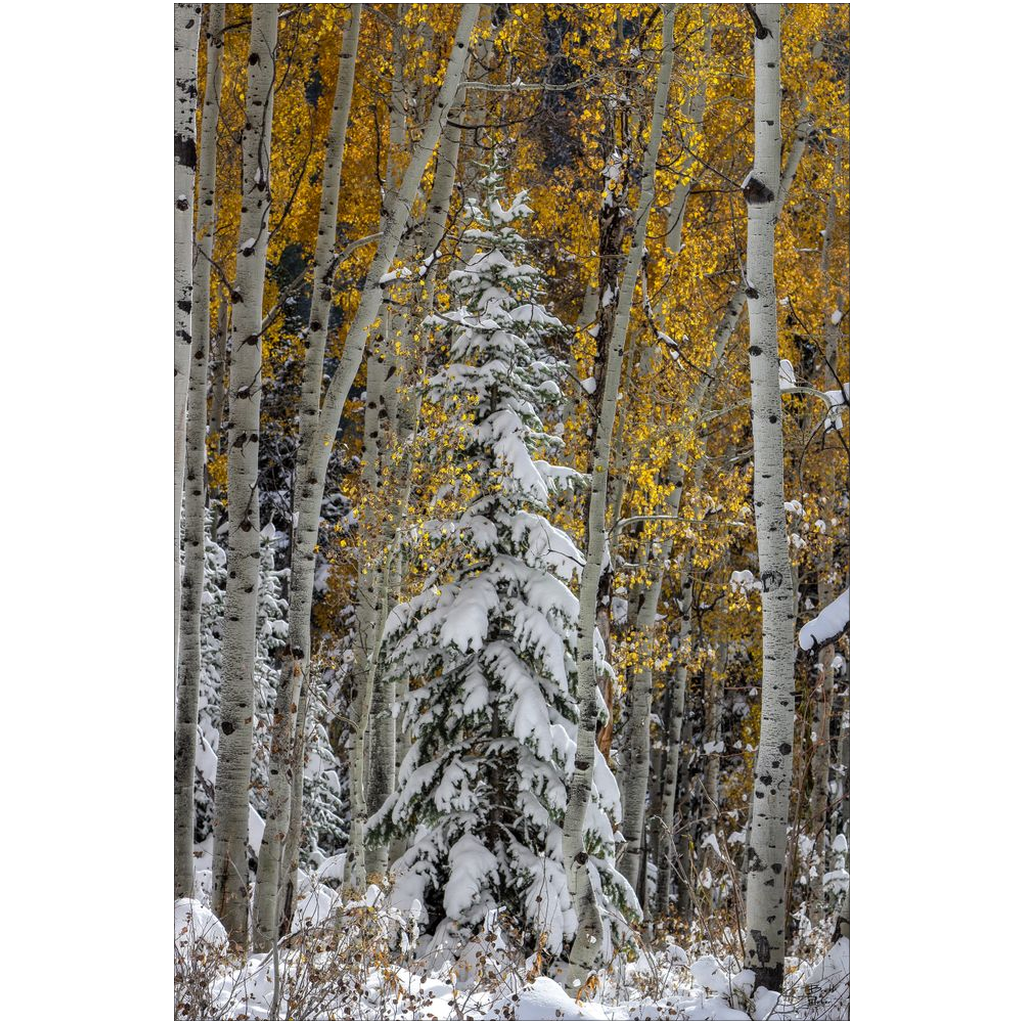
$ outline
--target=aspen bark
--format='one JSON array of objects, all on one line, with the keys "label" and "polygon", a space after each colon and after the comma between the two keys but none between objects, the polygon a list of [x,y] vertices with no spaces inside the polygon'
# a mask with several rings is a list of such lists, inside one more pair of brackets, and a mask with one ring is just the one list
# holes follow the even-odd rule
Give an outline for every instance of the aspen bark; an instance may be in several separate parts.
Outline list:
[{"label": "aspen bark", "polygon": [[[813,888],[820,896],[822,885],[824,859],[827,853],[829,840],[827,814],[829,799],[832,756],[831,728],[835,673],[833,666],[836,650],[834,644],[828,644],[818,654],[818,661],[822,667],[818,678],[813,725],[815,737],[811,760],[810,826],[819,862],[819,869]],[[826,300],[822,319],[825,338],[825,355],[828,366],[837,367],[838,354],[839,324],[833,322],[829,268],[830,244],[835,230],[836,212],[836,197],[834,191],[829,199],[822,246],[821,269]],[[826,516],[826,531],[818,567],[818,607],[824,610],[835,598],[833,527]],[[831,504],[835,497],[835,475],[833,462],[829,461],[823,473],[823,492]],[[834,160],[834,171],[840,161],[838,148]]]},{"label": "aspen bark", "polygon": [[180,549],[181,512],[185,454],[187,389],[191,356],[193,268],[193,209],[197,158],[196,133],[197,77],[198,50],[202,4],[174,4],[174,70],[175,92],[174,151],[174,332],[174,646],[175,672],[177,676],[181,576]]},{"label": "aspen bark", "polygon": [[[633,678],[622,768],[622,795],[623,815],[622,830],[626,843],[619,866],[624,876],[635,887],[645,866],[641,863],[641,849],[644,837],[650,762],[650,722],[653,669],[651,663],[653,656],[652,633],[664,575],[663,558],[668,558],[672,543],[665,541],[665,553],[659,557],[659,564],[653,571],[653,583],[641,593],[635,627],[644,637],[642,661]],[[668,503],[670,515],[678,514],[682,484],[674,489]]]},{"label": "aspen bark", "polygon": [[[382,544],[376,559],[366,556],[372,552],[373,540],[368,537],[356,582],[356,659],[354,664],[356,721],[349,772],[351,819],[349,854],[346,861],[346,875],[350,875],[356,888],[364,888],[367,874],[380,871],[380,855],[368,855],[365,848],[365,824],[370,812],[370,795],[367,791],[367,777],[373,778],[373,773],[368,771],[371,708],[379,698],[376,685],[377,658],[384,619],[383,608],[387,598],[387,574],[378,563],[386,557]],[[371,508],[380,511],[373,499],[379,492],[379,437],[385,361],[380,338],[367,359],[367,395],[364,413],[364,445],[361,484],[364,495],[371,498]],[[393,741],[388,760],[394,763]]]},{"label": "aspen bark", "polygon": [[675,825],[677,794],[677,785],[682,744],[683,725],[686,714],[686,694],[688,678],[688,669],[685,655],[689,642],[691,623],[692,593],[692,548],[686,552],[679,605],[678,650],[672,681],[667,727],[668,734],[664,768],[664,781],[661,799],[661,822],[656,834],[658,851],[661,855],[656,860],[658,871],[656,906],[659,913],[664,914],[668,911],[671,883],[671,851],[675,841]]},{"label": "aspen bark", "polygon": [[232,353],[229,379],[228,516],[227,582],[224,626],[221,719],[215,791],[213,874],[213,908],[234,943],[245,945],[248,939],[248,816],[253,733],[255,633],[258,590],[260,526],[257,488],[261,378],[262,303],[269,229],[270,195],[270,160],[278,18],[277,4],[253,5],[246,91],[246,117],[242,140],[242,201],[232,315]]},{"label": "aspen bark", "polygon": [[332,377],[319,407],[306,399],[306,392],[319,394],[324,352],[308,353],[304,369],[302,425],[296,463],[296,522],[291,550],[289,629],[290,657],[300,662],[302,675],[307,673],[316,543],[327,468],[345,402],[363,358],[367,337],[379,313],[383,298],[382,278],[389,271],[409,218],[411,206],[455,98],[466,62],[469,38],[478,14],[479,4],[464,4],[442,84],[398,189],[389,191],[384,206],[381,236],[369,270],[360,302],[346,336],[339,364]]},{"label": "aspen bark", "polygon": [[222,434],[228,375],[228,344],[229,322],[227,298],[222,294],[218,306],[218,326],[216,352],[211,355],[212,393],[210,405],[210,444],[214,455],[220,455],[222,450]]},{"label": "aspen bark", "polygon": [[715,748],[720,738],[722,701],[724,696],[723,681],[728,662],[728,646],[723,640],[716,645],[715,660],[705,684],[705,742],[713,745],[706,764],[704,784],[709,820],[715,823],[719,814],[719,782],[721,762],[721,755]]},{"label": "aspen bark", "polygon": [[755,124],[754,166],[744,188],[748,211],[747,288],[750,340],[751,408],[754,443],[754,505],[762,595],[763,666],[760,735],[751,812],[747,870],[745,960],[760,985],[779,991],[782,986],[786,915],[784,879],[794,723],[794,625],[791,566],[789,561],[784,507],[784,464],[774,271],[774,240],[781,162],[780,5],[758,3],[751,8],[754,22]]},{"label": "aspen bark", "polygon": [[[732,292],[714,332],[712,357],[687,405],[687,410],[694,422],[698,422],[707,402],[712,386],[723,363],[727,347],[734,333],[746,304],[746,287],[742,283]],[[781,214],[804,152],[810,124],[803,115],[807,101],[805,96],[801,104],[801,114],[795,138],[790,150],[774,204],[776,218]],[[673,831],[675,816],[675,792],[680,752],[678,735],[671,742],[666,769],[665,787],[671,786],[671,793],[663,788],[660,811],[662,821],[661,828]],[[654,845],[659,858],[658,910],[663,913],[668,907],[670,876],[668,844],[657,840]],[[685,668],[676,672],[672,700],[672,716],[679,714],[681,728],[686,684]],[[690,600],[686,599],[681,630],[681,640],[689,635]],[[670,514],[677,514],[682,491],[682,482],[670,497]],[[696,468],[698,479],[704,468],[703,459]],[[655,581],[660,591],[661,579],[660,572]],[[686,470],[680,465],[676,470],[682,475]],[[688,572],[683,586],[690,586]]]},{"label": "aspen bark", "polygon": [[193,288],[193,334],[187,403],[184,505],[184,565],[181,583],[182,601],[179,638],[178,679],[175,731],[174,876],[175,899],[193,895],[194,778],[200,668],[200,617],[204,578],[206,414],[206,393],[210,346],[210,284],[212,248],[216,216],[216,143],[222,79],[221,60],[224,4],[211,4],[207,29],[207,66],[199,157],[199,195],[196,225],[198,259]]},{"label": "aspen bark", "polygon": [[[279,896],[282,885],[283,844],[291,826],[291,797],[296,788],[294,775],[303,771],[296,747],[296,714],[307,682],[313,578],[310,574],[309,587],[290,579],[289,608],[289,644],[278,681],[271,740],[267,817],[258,860],[253,932],[255,950],[268,950],[279,930]],[[332,301],[340,183],[352,96],[361,21],[361,4],[353,4],[342,42],[331,120],[326,142],[313,275],[313,291],[306,337],[299,420],[299,450],[315,442],[323,361]],[[300,462],[296,467],[296,482],[302,470]]]},{"label": "aspen bark", "polygon": [[305,755],[305,743],[312,683],[312,677],[303,685],[298,704],[292,761],[295,767],[292,773],[287,837],[281,858],[281,875],[278,899],[279,936],[286,934],[290,928],[298,892],[298,874],[301,843]]},{"label": "aspen bark", "polygon": [[654,201],[654,175],[661,138],[674,57],[673,34],[677,5],[665,4],[663,9],[662,52],[643,170],[634,231],[620,289],[604,367],[600,409],[595,431],[589,492],[586,555],[580,590],[580,612],[577,645],[579,720],[575,758],[563,828],[563,856],[570,895],[578,920],[578,930],[569,957],[571,987],[576,988],[586,980],[597,960],[601,946],[602,925],[593,893],[588,855],[584,845],[584,824],[589,801],[596,753],[597,691],[594,652],[598,590],[607,544],[606,506],[609,463],[627,329],[646,239],[647,224]]},{"label": "aspen bark", "polygon": [[[394,780],[394,723],[389,710],[393,699],[393,685],[376,686],[376,661],[377,637],[387,612],[386,574],[380,570],[379,561],[388,558],[386,520],[379,536],[375,538],[368,522],[361,523],[358,572],[356,582],[356,648],[353,669],[357,728],[353,738],[350,766],[350,804],[357,827],[351,831],[346,874],[361,865],[367,875],[383,873],[387,867],[388,850],[384,845],[367,852],[364,847],[364,828],[362,824],[385,800]],[[383,509],[376,499],[381,487],[381,447],[386,414],[384,404],[389,352],[398,340],[388,337],[392,319],[390,309],[383,318],[385,327],[367,353],[361,477],[361,491],[375,517],[382,517]],[[397,156],[407,136],[405,105],[405,41],[402,30],[408,5],[398,5],[392,45],[392,79],[389,126],[389,156],[386,173],[387,188],[394,191],[399,180]],[[445,148],[445,139],[457,131],[444,124],[439,152]],[[398,333],[404,333],[404,316],[398,315]],[[391,701],[384,707],[391,690]]]}]

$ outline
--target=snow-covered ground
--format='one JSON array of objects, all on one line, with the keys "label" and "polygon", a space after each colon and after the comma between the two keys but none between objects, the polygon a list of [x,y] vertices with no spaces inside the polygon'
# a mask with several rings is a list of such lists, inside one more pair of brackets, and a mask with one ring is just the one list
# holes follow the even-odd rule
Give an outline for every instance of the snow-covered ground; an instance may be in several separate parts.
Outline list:
[{"label": "snow-covered ground", "polygon": [[322,885],[307,892],[297,909],[293,932],[277,952],[240,958],[227,951],[225,930],[207,906],[194,899],[175,903],[176,1018],[183,1019],[452,1020],[840,1020],[849,1018],[849,939],[841,939],[813,963],[790,962],[784,995],[753,987],[753,973],[742,970],[730,955],[717,956],[688,949],[669,939],[618,958],[587,986],[586,997],[576,1002],[555,979],[540,974],[537,961],[496,928],[483,940],[458,945],[421,939],[410,916],[391,909],[372,885],[365,900],[342,904],[334,890]]}]

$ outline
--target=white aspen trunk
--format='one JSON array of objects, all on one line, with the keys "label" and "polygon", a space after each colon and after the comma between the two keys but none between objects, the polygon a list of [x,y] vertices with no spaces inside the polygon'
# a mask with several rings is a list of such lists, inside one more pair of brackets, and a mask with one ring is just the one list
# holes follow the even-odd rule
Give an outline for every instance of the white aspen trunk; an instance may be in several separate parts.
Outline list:
[{"label": "white aspen trunk", "polygon": [[177,679],[181,573],[180,538],[185,449],[187,390],[191,356],[193,268],[193,207],[197,159],[196,136],[196,110],[198,91],[198,49],[202,11],[202,4],[174,4],[174,69],[175,91],[174,154],[174,361],[174,651],[175,677]]},{"label": "white aspen trunk", "polygon": [[[692,418],[698,422],[725,356],[726,351],[746,304],[746,287],[741,283],[730,296],[713,336],[713,352],[707,370],[702,376],[687,405]],[[781,213],[804,151],[809,131],[809,123],[803,116],[807,101],[805,97],[801,104],[801,115],[794,142],[789,154],[775,203],[776,217]],[[675,817],[675,793],[680,753],[678,736],[670,741],[669,756],[666,762],[666,778],[661,800],[662,829],[673,830]],[[664,913],[668,909],[670,877],[668,844],[658,841],[656,849],[660,855],[657,911]],[[671,714],[674,719],[678,712],[681,730],[687,674],[685,667],[676,670]],[[685,636],[689,637],[689,604],[687,601],[685,613]],[[697,465],[696,473],[700,475],[703,471],[703,461]],[[673,492],[673,497],[682,495],[682,480],[679,489]],[[678,500],[675,500],[674,512],[678,513]],[[678,470],[682,474],[685,468],[679,465]],[[689,586],[689,575],[683,586]],[[820,46],[815,48],[815,53],[820,52]]]},{"label": "white aspen trunk", "polygon": [[[812,889],[820,898],[824,874],[823,863],[829,847],[827,811],[829,802],[832,755],[831,728],[834,687],[834,673],[833,662],[836,650],[834,644],[828,644],[817,655],[822,668],[819,674],[813,725],[815,736],[811,765],[810,825],[820,866]],[[833,322],[833,306],[829,271],[830,243],[835,230],[836,197],[834,190],[827,206],[826,226],[823,232],[821,264],[825,303],[822,320],[824,329],[826,363],[837,369],[839,325]],[[826,514],[827,529],[818,566],[818,607],[823,610],[836,598],[834,574],[834,551],[832,527]],[[829,461],[823,475],[823,493],[831,505],[835,497],[835,476],[833,463]],[[834,176],[840,158],[838,147],[834,159]],[[826,365],[825,374],[831,373]]]},{"label": "white aspen trunk", "polygon": [[[351,818],[356,824],[351,833],[345,874],[380,874],[387,869],[388,850],[383,846],[366,852],[363,823],[383,802],[394,778],[394,728],[387,699],[390,686],[377,687],[375,650],[378,632],[387,612],[387,587],[378,561],[386,556],[386,527],[381,529],[375,544],[371,524],[362,523],[356,586],[356,648],[353,668],[356,729],[353,740],[349,769]],[[380,460],[388,350],[397,339],[389,337],[392,318],[389,311],[383,318],[384,328],[366,355],[366,400],[364,406],[361,487],[364,497],[374,498],[380,492]],[[387,188],[393,192],[398,184],[398,156],[407,138],[404,62],[406,42],[402,32],[408,5],[397,5],[392,43],[392,78],[389,124],[389,155],[386,173]],[[444,148],[444,138],[453,130],[444,124],[440,149]],[[398,330],[404,334],[404,316],[398,317]],[[381,506],[372,500],[375,515]]]},{"label": "white aspen trunk", "polygon": [[[716,645],[715,660],[705,686],[706,719],[705,742],[716,745],[720,738],[722,701],[724,697],[723,679],[728,663],[728,646],[723,640]],[[721,756],[714,746],[708,757],[705,772],[705,794],[708,805],[708,815],[711,822],[717,821],[719,814],[719,787]]]},{"label": "white aspen trunk", "polygon": [[662,821],[658,830],[658,850],[662,856],[656,858],[658,873],[656,907],[659,914],[667,913],[670,898],[672,849],[675,842],[674,830],[679,764],[681,753],[683,724],[686,713],[686,693],[688,678],[688,669],[684,654],[690,638],[692,598],[692,549],[688,549],[684,563],[678,625],[678,654],[672,681],[668,719],[668,733],[664,765],[661,810]]},{"label": "white aspen trunk", "polygon": [[[370,796],[367,784],[370,737],[369,727],[372,704],[380,699],[376,687],[377,654],[387,588],[385,574],[378,562],[384,557],[383,544],[374,559],[372,537],[364,541],[356,583],[356,647],[354,668],[356,728],[353,735],[349,776],[350,786],[351,827],[346,872],[360,891],[365,885],[367,873],[380,872],[380,856],[369,856],[365,848],[365,824],[370,812]],[[361,484],[364,495],[372,497],[379,493],[379,437],[383,386],[386,367],[381,335],[367,358],[367,383],[364,413],[364,444]],[[389,756],[393,764],[393,746]]]},{"label": "white aspen trunk", "polygon": [[175,731],[174,876],[175,899],[193,895],[194,780],[199,680],[201,670],[200,617],[204,578],[206,415],[206,393],[210,346],[210,282],[213,239],[216,217],[216,143],[222,79],[221,59],[225,4],[211,4],[207,29],[207,72],[199,153],[199,199],[196,228],[198,256],[193,295],[193,334],[187,406],[184,502],[184,566],[181,584],[182,601],[178,658],[178,680]]},{"label": "white aspen trunk", "polygon": [[754,166],[744,188],[748,212],[747,287],[750,340],[751,408],[754,444],[754,502],[762,596],[763,667],[760,736],[751,809],[747,870],[745,964],[754,971],[757,984],[780,992],[783,978],[786,915],[784,879],[794,724],[794,624],[791,568],[788,554],[784,505],[784,457],[778,365],[777,318],[774,272],[774,242],[781,160],[780,5],[759,3],[751,9],[754,16],[755,122]]},{"label": "white aspen trunk", "polygon": [[647,224],[654,201],[654,173],[660,146],[674,57],[673,32],[677,5],[665,4],[663,10],[662,52],[633,236],[622,281],[604,367],[601,403],[594,438],[589,495],[586,559],[581,581],[579,628],[577,642],[579,720],[575,758],[563,828],[563,857],[570,895],[578,920],[578,930],[569,957],[569,990],[575,990],[587,980],[600,954],[602,926],[591,883],[589,858],[584,843],[584,824],[589,801],[596,753],[597,689],[594,653],[598,590],[607,543],[606,513],[608,472],[625,344],[632,303],[646,241]]},{"label": "white aspen trunk", "polygon": [[229,307],[225,297],[222,293],[218,306],[218,324],[217,345],[215,361],[211,359],[212,389],[210,416],[210,429],[211,443],[215,438],[214,455],[220,455],[223,446],[222,441],[223,417],[226,400],[228,365],[228,353]]},{"label": "white aspen trunk", "polygon": [[303,684],[299,699],[295,730],[293,762],[295,767],[292,773],[287,839],[282,853],[281,868],[282,875],[278,899],[279,934],[284,936],[290,928],[294,914],[298,885],[299,858],[302,835],[302,819],[306,734],[312,677]]},{"label": "white aspen trunk", "polygon": [[[292,822],[291,805],[296,773],[301,775],[302,763],[296,756],[296,714],[305,688],[310,646],[312,563],[308,587],[289,580],[289,643],[278,681],[272,730],[267,815],[258,861],[253,930],[254,949],[261,951],[269,949],[282,923],[278,910],[282,881],[283,846]],[[342,42],[331,120],[326,143],[313,274],[313,291],[305,348],[299,420],[299,450],[315,442],[322,370],[332,300],[340,182],[352,96],[361,21],[361,4],[353,4]],[[298,489],[302,466],[296,463],[296,485]],[[293,552],[291,560],[293,574],[297,569]],[[301,807],[298,822],[301,829]]]},{"label": "white aspen trunk", "polygon": [[[645,823],[650,761],[650,717],[651,709],[653,640],[652,634],[664,576],[664,560],[671,556],[671,541],[666,541],[653,571],[651,584],[641,592],[635,628],[644,636],[641,666],[637,669],[633,683],[621,775],[623,816],[622,828],[625,844],[619,866],[621,872],[635,889],[644,868],[641,859]],[[679,483],[668,499],[668,515],[677,516],[683,487]]]},{"label": "white aspen trunk", "polygon": [[[345,340],[341,357],[315,419],[308,414],[314,407],[303,400],[303,427],[296,462],[296,520],[291,549],[289,643],[292,657],[301,659],[303,675],[307,671],[316,543],[327,467],[345,402],[363,357],[367,336],[379,314],[383,298],[381,279],[390,268],[409,219],[411,207],[427,165],[453,103],[466,62],[469,38],[478,14],[479,4],[464,4],[442,84],[407,167],[400,188],[387,194],[381,233],[376,253],[368,272],[363,293]],[[307,358],[304,369],[304,396],[307,387],[319,393],[323,359],[321,348],[318,358]]]},{"label": "white aspen trunk", "polygon": [[277,4],[253,5],[246,92],[246,119],[242,140],[242,199],[235,285],[233,295],[228,438],[228,540],[220,730],[215,791],[213,874],[213,910],[223,923],[232,941],[243,946],[248,942],[248,824],[254,705],[253,683],[260,541],[258,474],[262,306],[269,227],[270,199],[270,158],[278,16]]}]

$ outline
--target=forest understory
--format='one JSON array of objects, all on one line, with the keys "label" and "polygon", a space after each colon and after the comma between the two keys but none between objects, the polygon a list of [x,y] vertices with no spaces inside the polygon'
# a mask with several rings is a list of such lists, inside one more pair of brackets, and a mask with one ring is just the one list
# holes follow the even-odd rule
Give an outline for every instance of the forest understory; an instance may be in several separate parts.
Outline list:
[{"label": "forest understory", "polygon": [[843,1020],[850,1009],[850,585],[849,4],[495,4],[175,4],[174,993],[176,1019],[481,1020]]}]

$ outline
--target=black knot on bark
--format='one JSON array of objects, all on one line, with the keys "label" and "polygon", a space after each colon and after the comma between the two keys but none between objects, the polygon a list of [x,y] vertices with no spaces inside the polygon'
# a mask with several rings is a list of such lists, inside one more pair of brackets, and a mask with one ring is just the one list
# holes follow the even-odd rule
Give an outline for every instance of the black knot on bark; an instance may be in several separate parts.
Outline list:
[{"label": "black knot on bark", "polygon": [[197,153],[195,141],[192,137],[176,133],[174,139],[174,149],[176,162],[180,165],[193,170],[196,168],[197,160]]},{"label": "black knot on bark", "polygon": [[746,201],[750,205],[760,205],[772,202],[774,198],[774,194],[770,188],[752,175],[748,180],[743,189],[743,194]]}]

